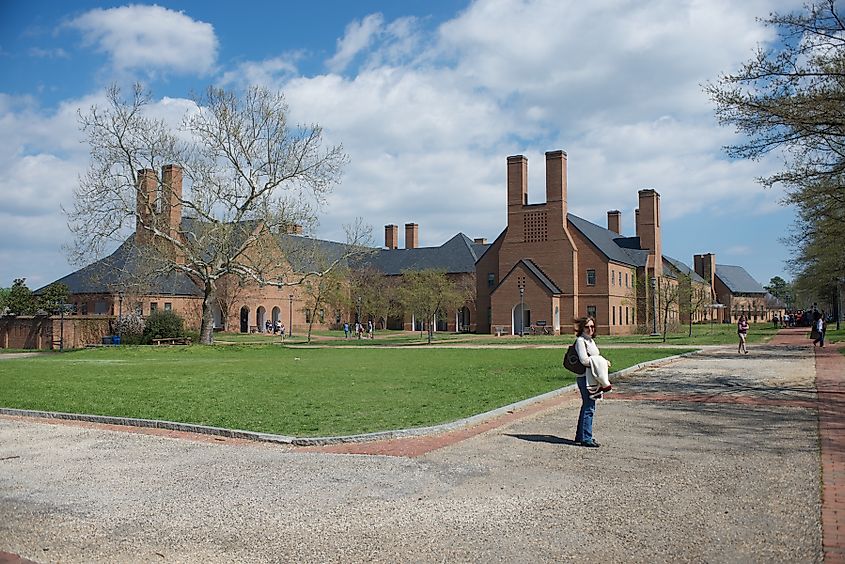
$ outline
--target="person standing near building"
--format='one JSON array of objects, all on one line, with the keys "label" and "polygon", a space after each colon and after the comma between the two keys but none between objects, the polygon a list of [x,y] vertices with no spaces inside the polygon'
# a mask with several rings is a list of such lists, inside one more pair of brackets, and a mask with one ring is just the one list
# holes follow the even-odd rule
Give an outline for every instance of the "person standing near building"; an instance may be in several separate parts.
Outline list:
[{"label": "person standing near building", "polygon": [[343,324],[344,338],[348,340],[349,336],[350,327],[348,322],[344,322]]},{"label": "person standing near building", "polygon": [[741,315],[737,323],[738,339],[739,337],[738,353],[743,354],[748,354],[746,346],[746,340],[749,327],[747,319],[745,315]]},{"label": "person standing near building", "polygon": [[[577,377],[576,381],[582,400],[576,432],[575,441],[576,445],[593,448],[598,448],[601,444],[593,439],[593,423],[596,404],[596,400],[601,398],[601,391],[598,395],[589,391],[587,385],[587,376],[586,372],[582,375]],[[575,347],[580,362],[589,370],[591,366],[590,357],[600,357],[600,352],[594,340],[596,329],[594,318],[589,316],[577,319],[575,328],[577,335]]]}]

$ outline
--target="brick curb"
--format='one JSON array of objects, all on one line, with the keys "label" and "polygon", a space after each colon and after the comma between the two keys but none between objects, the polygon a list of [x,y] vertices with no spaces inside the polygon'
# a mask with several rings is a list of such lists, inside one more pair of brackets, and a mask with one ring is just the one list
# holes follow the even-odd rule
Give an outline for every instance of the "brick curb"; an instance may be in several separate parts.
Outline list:
[{"label": "brick curb", "polygon": [[[76,421],[121,426],[147,428],[217,436],[222,437],[296,446],[322,446],[353,443],[362,443],[437,435],[455,431],[467,427],[475,426],[566,394],[576,388],[575,383],[564,387],[479,414],[447,423],[431,426],[343,436],[315,437],[297,437],[168,421],[133,418],[6,408],[0,407],[0,415],[37,418],[52,420]],[[694,351],[637,364],[611,374],[615,377],[647,367],[661,365],[694,353]]]}]

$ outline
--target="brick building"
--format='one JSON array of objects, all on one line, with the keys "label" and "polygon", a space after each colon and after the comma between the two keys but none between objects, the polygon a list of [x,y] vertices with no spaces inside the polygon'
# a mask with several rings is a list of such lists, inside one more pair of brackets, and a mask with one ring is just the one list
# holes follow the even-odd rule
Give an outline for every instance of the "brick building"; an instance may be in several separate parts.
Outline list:
[{"label": "brick building", "polygon": [[[769,319],[762,306],[765,290],[739,266],[716,265],[713,254],[695,255],[693,269],[681,261],[662,254],[660,195],[653,189],[638,190],[634,236],[623,236],[621,211],[607,211],[607,226],[600,226],[567,212],[567,154],[562,151],[546,152],[546,202],[528,204],[528,160],[522,155],[507,157],[506,170],[507,226],[492,243],[459,233],[438,247],[419,247],[419,224],[405,224],[405,248],[399,249],[399,226],[386,225],[384,248],[372,250],[363,263],[352,266],[371,268],[397,281],[405,270],[438,269],[455,282],[475,286],[475,296],[455,311],[444,312],[437,321],[437,330],[513,334],[540,330],[556,334],[569,332],[574,318],[589,314],[596,317],[600,334],[625,334],[652,328],[667,319],[674,322],[701,321],[716,313],[726,322],[739,312],[755,314],[762,320]],[[115,315],[134,309],[145,316],[158,309],[171,309],[181,314],[192,327],[200,324],[202,293],[193,280],[181,272],[141,277],[145,266],[144,249],[149,243],[147,234],[140,227],[113,254],[57,281],[67,284],[79,315]],[[214,308],[215,327],[244,332],[262,329],[266,321],[280,320],[301,332],[307,321],[301,289],[251,286],[225,279],[219,285],[230,293],[228,306]],[[139,171],[138,215],[157,209],[174,233],[188,234],[203,227],[195,220],[181,217],[181,170],[171,165],[163,168],[161,189],[154,171]],[[306,245],[317,246],[323,255],[331,257],[342,255],[344,244],[305,237],[298,227],[288,233],[262,235],[281,238],[278,247],[292,250]],[[678,298],[684,288],[706,294],[707,309],[684,310]],[[399,314],[395,319],[380,320],[392,329],[422,329],[412,314]],[[325,328],[355,317],[353,312],[334,311],[315,320],[316,327]],[[290,253],[289,273],[303,272],[309,267]],[[255,233],[255,224],[236,225],[243,238]],[[712,309],[716,301],[724,307]]]}]

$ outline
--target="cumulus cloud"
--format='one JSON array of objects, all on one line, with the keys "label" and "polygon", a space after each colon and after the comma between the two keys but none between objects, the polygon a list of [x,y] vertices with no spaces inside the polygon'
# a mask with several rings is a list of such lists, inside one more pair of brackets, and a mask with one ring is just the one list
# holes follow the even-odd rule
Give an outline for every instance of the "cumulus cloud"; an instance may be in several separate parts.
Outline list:
[{"label": "cumulus cloud", "polygon": [[135,70],[172,72],[182,74],[205,74],[212,71],[216,62],[218,47],[218,41],[211,24],[195,20],[185,14],[154,5],[129,5],[116,8],[92,10],[70,21],[67,25],[82,32],[86,45],[92,45],[109,56],[114,69],[121,71]]},{"label": "cumulus cloud", "polygon": [[377,33],[381,30],[383,23],[383,16],[379,13],[367,15],[362,21],[354,21],[347,25],[344,37],[337,41],[337,49],[335,55],[326,62],[328,68],[333,72],[342,72],[352,60],[358,54],[369,46]]}]

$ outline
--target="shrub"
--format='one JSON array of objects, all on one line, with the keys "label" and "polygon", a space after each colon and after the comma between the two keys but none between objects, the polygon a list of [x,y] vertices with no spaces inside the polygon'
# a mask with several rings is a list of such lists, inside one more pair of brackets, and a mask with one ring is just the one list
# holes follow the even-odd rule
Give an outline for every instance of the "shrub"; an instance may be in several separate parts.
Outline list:
[{"label": "shrub", "polygon": [[121,344],[140,344],[145,327],[145,323],[143,317],[136,313],[130,313],[117,319],[114,325],[114,329],[115,333],[121,336]]},{"label": "shrub", "polygon": [[182,337],[184,333],[184,321],[179,315],[172,311],[165,310],[153,312],[147,319],[143,333],[144,343],[148,344],[152,342],[152,339]]}]

